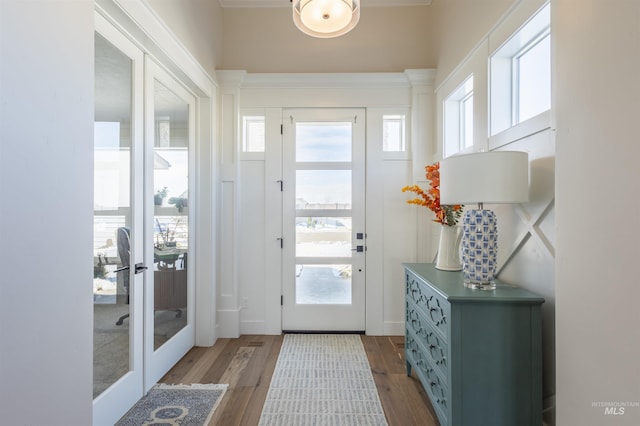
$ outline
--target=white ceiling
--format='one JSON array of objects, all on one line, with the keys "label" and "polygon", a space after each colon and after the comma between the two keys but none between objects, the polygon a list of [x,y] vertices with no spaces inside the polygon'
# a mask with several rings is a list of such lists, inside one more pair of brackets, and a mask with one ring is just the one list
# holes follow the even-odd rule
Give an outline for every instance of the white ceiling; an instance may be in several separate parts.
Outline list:
[{"label": "white ceiling", "polygon": [[[218,0],[222,7],[291,7],[291,0]],[[361,0],[361,6],[367,7],[368,6],[401,6],[430,5],[433,0]]]}]

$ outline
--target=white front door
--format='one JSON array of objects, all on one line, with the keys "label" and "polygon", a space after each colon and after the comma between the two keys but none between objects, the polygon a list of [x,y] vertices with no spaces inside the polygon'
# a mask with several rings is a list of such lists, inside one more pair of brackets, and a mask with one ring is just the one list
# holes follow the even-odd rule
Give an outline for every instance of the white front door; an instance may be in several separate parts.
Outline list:
[{"label": "white front door", "polygon": [[283,111],[283,304],[283,331],[365,331],[365,269],[366,247],[365,210],[365,111],[361,109],[292,109]]}]

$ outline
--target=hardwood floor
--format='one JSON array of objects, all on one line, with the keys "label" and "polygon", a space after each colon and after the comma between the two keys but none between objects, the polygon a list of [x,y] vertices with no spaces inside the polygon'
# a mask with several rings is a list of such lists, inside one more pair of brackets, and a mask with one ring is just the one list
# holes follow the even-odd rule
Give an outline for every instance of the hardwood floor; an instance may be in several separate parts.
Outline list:
[{"label": "hardwood floor", "polygon": [[[268,336],[246,335],[236,339],[218,339],[215,345],[209,348],[193,348],[159,381],[170,384],[209,383],[229,384],[228,390],[216,411],[210,425],[230,425],[254,426],[258,423],[284,336]],[[361,336],[385,413],[390,426],[434,426],[438,424],[427,396],[413,372],[411,377],[407,377],[404,358],[404,340],[402,336]]]}]

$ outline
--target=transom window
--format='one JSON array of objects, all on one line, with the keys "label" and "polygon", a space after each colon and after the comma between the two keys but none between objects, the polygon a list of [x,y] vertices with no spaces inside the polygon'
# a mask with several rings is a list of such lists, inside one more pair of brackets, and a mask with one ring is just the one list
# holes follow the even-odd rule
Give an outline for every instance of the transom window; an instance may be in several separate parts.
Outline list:
[{"label": "transom window", "polygon": [[383,115],[383,152],[402,152],[406,151],[405,115]]},{"label": "transom window", "polygon": [[495,135],[509,128],[517,125],[549,110],[551,103],[551,59],[550,7],[548,3],[539,11],[498,50],[490,58],[491,101],[491,135]]},{"label": "transom window", "polygon": [[242,129],[243,133],[242,138],[242,152],[265,152],[265,116],[244,116]]},{"label": "transom window", "polygon": [[473,75],[471,75],[456,89],[444,100],[444,157],[458,153],[473,147],[473,116],[474,112],[473,105]]}]

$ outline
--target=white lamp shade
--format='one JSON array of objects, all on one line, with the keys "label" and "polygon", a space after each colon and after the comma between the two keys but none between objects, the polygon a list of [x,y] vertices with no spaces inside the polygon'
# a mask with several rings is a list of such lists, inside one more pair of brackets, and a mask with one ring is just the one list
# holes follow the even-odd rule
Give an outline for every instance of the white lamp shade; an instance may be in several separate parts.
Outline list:
[{"label": "white lamp shade", "polygon": [[440,162],[440,201],[442,205],[482,203],[492,204],[497,203],[519,203],[528,201],[528,156],[527,152],[507,151],[491,151],[448,157]]},{"label": "white lamp shade", "polygon": [[314,37],[323,38],[328,38],[340,36],[348,32],[355,27],[359,20],[360,15],[359,0],[293,0],[293,19],[296,26],[303,32]]}]

